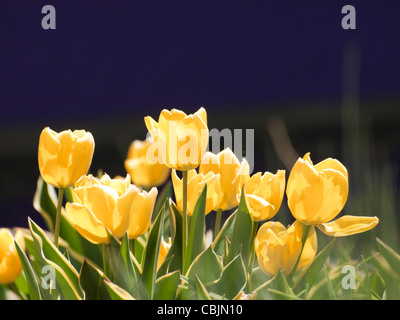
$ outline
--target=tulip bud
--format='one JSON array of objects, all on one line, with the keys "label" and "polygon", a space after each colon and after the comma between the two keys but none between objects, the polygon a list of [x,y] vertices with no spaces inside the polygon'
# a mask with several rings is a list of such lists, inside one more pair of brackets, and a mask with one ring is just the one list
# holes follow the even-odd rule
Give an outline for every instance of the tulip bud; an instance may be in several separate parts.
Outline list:
[{"label": "tulip bud", "polygon": [[[217,206],[219,197],[221,190],[220,182],[220,178],[219,174],[215,175],[214,173],[210,172],[204,175],[205,174],[197,173],[194,169],[188,171],[188,190],[190,190],[187,201],[187,214],[192,217],[196,203],[200,195],[203,190],[205,185],[207,185],[207,190],[206,207],[205,214],[207,214],[213,210],[217,210]],[[183,210],[183,181],[178,178],[176,170],[172,170],[172,179],[174,191],[178,209],[181,211]]]},{"label": "tulip bud", "polygon": [[241,191],[242,185],[250,179],[249,173],[250,169],[247,159],[243,159],[241,164],[233,152],[228,148],[227,148],[216,155],[210,152],[206,152],[199,168],[199,172],[204,175],[210,172],[220,175],[221,183],[221,191],[219,195],[216,207],[217,209],[228,210],[233,208],[239,204],[239,200],[237,196]]},{"label": "tulip bud", "polygon": [[8,228],[1,228],[0,231],[0,284],[7,284],[11,283],[21,274],[22,270],[22,266],[14,243],[15,239],[21,247],[24,248],[23,238],[19,231],[16,232],[15,237]]},{"label": "tulip bud", "polygon": [[130,183],[129,173],[124,180],[118,179],[112,179],[106,174],[99,179],[92,176],[82,176],[75,184],[75,188],[72,190],[73,202],[66,204],[67,217],[71,223],[81,235],[91,242],[96,244],[109,242],[107,228],[116,238],[121,238],[127,230],[128,226],[132,203],[135,195],[138,191],[136,187]]},{"label": "tulip bud", "polygon": [[39,168],[41,175],[46,183],[58,188],[64,188],[74,184],[81,176],[87,173],[91,165],[95,144],[92,134],[83,130],[76,130],[74,131],[68,130],[58,133],[47,127],[41,133],[39,141],[38,156]]},{"label": "tulip bud", "polygon": [[[304,229],[304,225],[297,220],[287,229],[279,222],[268,221],[261,226],[258,231],[255,240],[255,250],[259,266],[263,272],[271,276],[276,275],[281,269],[285,275],[288,275],[294,267],[301,251],[302,244],[301,240]],[[311,227],[296,271],[301,270],[309,264],[315,256],[317,251],[317,241],[315,229]]]},{"label": "tulip bud", "polygon": [[196,113],[188,115],[182,111],[176,109],[168,110],[164,109],[160,114],[158,123],[150,116],[145,117],[145,122],[147,127],[157,146],[157,152],[153,154],[153,158],[149,161],[163,163],[170,168],[183,171],[197,168],[207,148],[209,135],[207,124],[207,114],[205,108],[200,108]]},{"label": "tulip bud", "polygon": [[147,151],[156,144],[150,138],[143,141],[139,140],[134,140],[130,145],[127,157],[124,164],[127,171],[130,175],[133,183],[138,186],[148,188],[161,185],[169,178],[170,170],[165,164],[157,161],[149,162]]}]

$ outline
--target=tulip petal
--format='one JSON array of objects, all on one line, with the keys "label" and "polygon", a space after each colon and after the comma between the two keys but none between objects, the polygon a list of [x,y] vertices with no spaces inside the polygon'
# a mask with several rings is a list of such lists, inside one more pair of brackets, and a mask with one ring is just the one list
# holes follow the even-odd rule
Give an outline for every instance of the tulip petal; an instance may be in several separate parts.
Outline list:
[{"label": "tulip petal", "polygon": [[66,206],[67,217],[70,222],[81,235],[89,241],[95,244],[104,243],[109,241],[106,229],[102,222],[96,219],[96,217],[85,207],[81,205],[73,203],[67,203]]},{"label": "tulip petal", "polygon": [[379,223],[379,219],[377,217],[357,216],[345,215],[331,222],[318,225],[318,228],[324,233],[330,236],[338,237],[347,236],[364,232],[369,230],[375,227]]}]

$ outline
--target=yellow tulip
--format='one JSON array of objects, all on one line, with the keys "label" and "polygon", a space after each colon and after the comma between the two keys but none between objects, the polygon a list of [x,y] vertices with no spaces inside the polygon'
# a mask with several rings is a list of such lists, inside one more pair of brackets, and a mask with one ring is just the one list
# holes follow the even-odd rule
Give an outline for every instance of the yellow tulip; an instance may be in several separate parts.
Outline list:
[{"label": "yellow tulip", "polygon": [[145,233],[148,229],[150,225],[152,215],[155,203],[158,192],[157,188],[153,187],[149,192],[142,190],[137,189],[133,199],[129,222],[128,231],[129,238],[132,239],[136,238]]},{"label": "yellow tulip", "polygon": [[136,187],[132,185],[128,174],[124,180],[118,179],[112,179],[106,174],[99,179],[92,176],[83,176],[75,183],[75,187],[72,191],[73,203],[67,203],[66,206],[67,217],[71,223],[81,235],[91,242],[96,244],[109,242],[107,232],[107,228],[115,237],[119,238],[123,236],[127,230],[128,226],[132,203],[135,195],[138,191]]},{"label": "yellow tulip", "polygon": [[[304,231],[304,225],[297,220],[287,229],[279,222],[268,221],[261,226],[258,231],[255,240],[255,251],[260,269],[265,273],[271,276],[276,275],[281,269],[286,276],[291,272],[295,265],[301,251],[302,243],[301,239]],[[317,251],[317,240],[315,228],[311,227],[298,265],[296,271],[298,271],[309,265],[315,256]]]},{"label": "yellow tulip", "polygon": [[167,242],[162,239],[160,246],[159,256],[158,259],[157,266],[157,270],[158,270],[164,261],[167,254],[171,246],[171,239],[170,237],[168,242]]},{"label": "yellow tulip", "polygon": [[[281,205],[283,199],[285,187],[285,170],[278,170],[276,174],[266,172],[263,174],[259,172],[253,175],[244,185],[244,194],[246,203],[253,220],[257,222],[272,219],[278,211]],[[240,193],[237,196],[238,202],[240,199]]]},{"label": "yellow tulip", "polygon": [[148,152],[149,161],[153,163],[157,162],[166,164],[169,168],[184,171],[197,168],[207,148],[209,135],[207,124],[207,114],[205,108],[200,108],[196,113],[188,115],[182,111],[176,109],[168,110],[164,109],[160,114],[158,123],[150,116],[145,117],[145,123],[157,146],[151,150],[153,152]]},{"label": "yellow tulip", "polygon": [[[206,207],[205,214],[207,214],[213,210],[216,210],[217,202],[221,191],[220,180],[220,175],[209,172],[205,174],[197,173],[195,169],[193,169],[188,171],[188,189],[187,210],[187,214],[191,217],[194,211],[195,205],[200,195],[203,190],[205,185],[207,185],[207,190]],[[172,179],[176,203],[178,208],[182,213],[183,209],[183,180],[178,178],[176,170],[172,170]]]},{"label": "yellow tulip", "polygon": [[38,158],[40,173],[46,183],[58,188],[64,188],[74,184],[81,176],[87,174],[91,164],[95,146],[94,139],[91,133],[84,130],[74,130],[76,131],[66,130],[58,133],[46,127],[40,135],[38,151]]},{"label": "yellow tulip", "polygon": [[296,219],[307,225],[316,225],[320,230],[329,235],[334,236],[346,236],[366,231],[371,229],[377,225],[380,220],[376,217],[348,216],[343,216],[335,221],[329,222],[339,214],[345,205],[348,195],[348,174],[346,168],[338,160],[329,158],[313,166],[309,152],[303,158],[299,158],[293,167],[288,179],[287,188],[288,205],[291,212]]},{"label": "yellow tulip", "polygon": [[216,208],[225,211],[233,208],[239,204],[239,200],[237,195],[241,193],[241,189],[244,183],[250,179],[249,170],[250,172],[250,167],[246,159],[244,157],[241,164],[233,152],[228,147],[216,155],[210,152],[206,152],[199,167],[199,173],[206,175],[209,171],[220,175],[221,183],[221,191],[217,203]]},{"label": "yellow tulip", "polygon": [[170,173],[170,169],[163,163],[155,162],[150,162],[147,157],[147,152],[151,146],[155,144],[151,139],[147,139],[143,141],[139,140],[134,140],[131,144],[129,148],[127,158],[124,163],[127,171],[130,175],[133,183],[138,186],[141,186],[147,188],[162,185],[169,177]]},{"label": "yellow tulip", "polygon": [[0,284],[7,284],[11,283],[21,274],[22,270],[22,266],[15,246],[13,241],[17,241],[20,246],[24,249],[24,243],[22,235],[18,230],[14,236],[9,229],[5,228],[1,228],[0,231]]}]

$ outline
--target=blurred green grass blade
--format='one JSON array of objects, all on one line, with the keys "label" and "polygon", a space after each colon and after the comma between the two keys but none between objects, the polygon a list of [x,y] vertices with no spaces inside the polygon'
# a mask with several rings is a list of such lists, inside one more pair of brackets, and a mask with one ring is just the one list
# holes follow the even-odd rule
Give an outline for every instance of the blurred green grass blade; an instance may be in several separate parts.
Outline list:
[{"label": "blurred green grass blade", "polygon": [[180,280],[180,271],[178,270],[171,273],[165,275],[157,279],[155,289],[154,300],[174,300],[176,297],[177,290]]},{"label": "blurred green grass blade", "polygon": [[400,255],[397,253],[389,246],[380,239],[378,237],[376,240],[378,247],[379,251],[397,273],[400,277]]},{"label": "blurred green grass blade", "polygon": [[39,288],[38,284],[38,280],[34,271],[27,257],[24,252],[16,241],[15,242],[15,246],[25,273],[31,301],[32,300],[41,300],[41,297]]},{"label": "blurred green grass blade", "polygon": [[207,185],[205,184],[204,188],[196,202],[192,217],[191,218],[188,236],[188,240],[185,259],[184,268],[184,272],[188,269],[195,257],[203,251],[203,238],[205,231],[205,215],[207,192]]}]

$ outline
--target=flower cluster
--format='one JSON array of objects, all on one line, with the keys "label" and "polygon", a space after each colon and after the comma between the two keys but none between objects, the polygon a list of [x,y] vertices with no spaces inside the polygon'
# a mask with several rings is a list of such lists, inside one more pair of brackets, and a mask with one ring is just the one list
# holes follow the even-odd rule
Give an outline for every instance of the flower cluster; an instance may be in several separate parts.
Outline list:
[{"label": "flower cluster", "polygon": [[[295,163],[287,179],[285,170],[251,173],[249,164],[245,158],[240,161],[229,147],[216,154],[207,151],[209,135],[206,109],[200,108],[196,113],[188,115],[177,109],[161,111],[158,122],[148,115],[144,120],[151,137],[143,141],[136,140],[130,145],[125,163],[126,177],[111,177],[105,173],[95,177],[89,173],[95,146],[93,135],[83,130],[56,132],[47,127],[43,130],[39,138],[38,160],[42,183],[38,185],[40,196],[51,202],[51,194],[58,188],[58,198],[51,210],[39,201],[40,212],[47,215],[53,223],[49,225],[50,238],[31,220],[23,238],[29,243],[26,251],[23,242],[13,240],[21,237],[19,233],[14,235],[7,229],[0,229],[0,283],[11,283],[20,275],[23,268],[27,276],[35,273],[35,263],[48,264],[58,269],[56,283],[64,290],[58,289],[57,297],[87,298],[90,293],[87,289],[88,273],[95,279],[102,279],[107,291],[97,286],[96,295],[124,298],[160,298],[172,289],[163,291],[163,285],[175,287],[171,297],[184,299],[223,296],[230,298],[243,297],[252,290],[251,275],[257,265],[262,272],[272,277],[282,273],[290,280],[295,273],[308,267],[315,258],[318,248],[316,227],[328,236],[343,237],[370,230],[378,224],[378,218],[346,215],[334,220],[341,212],[348,198],[348,174],[345,166],[337,160],[329,158],[314,165],[308,153]],[[295,222],[286,227],[278,221],[271,221],[278,213],[285,195]],[[213,212],[216,216],[213,236],[207,243],[205,216]],[[170,176],[173,184],[170,193],[162,197],[157,188],[164,186]],[[64,258],[65,249],[82,265],[79,274],[70,260]],[[236,208],[221,228],[221,214]],[[229,288],[224,277],[232,277],[231,272],[239,272]],[[31,298],[37,295],[43,299],[46,295],[39,287],[37,292],[29,292]],[[86,252],[86,248],[94,247],[102,250]],[[63,207],[64,194],[67,201]]]}]

